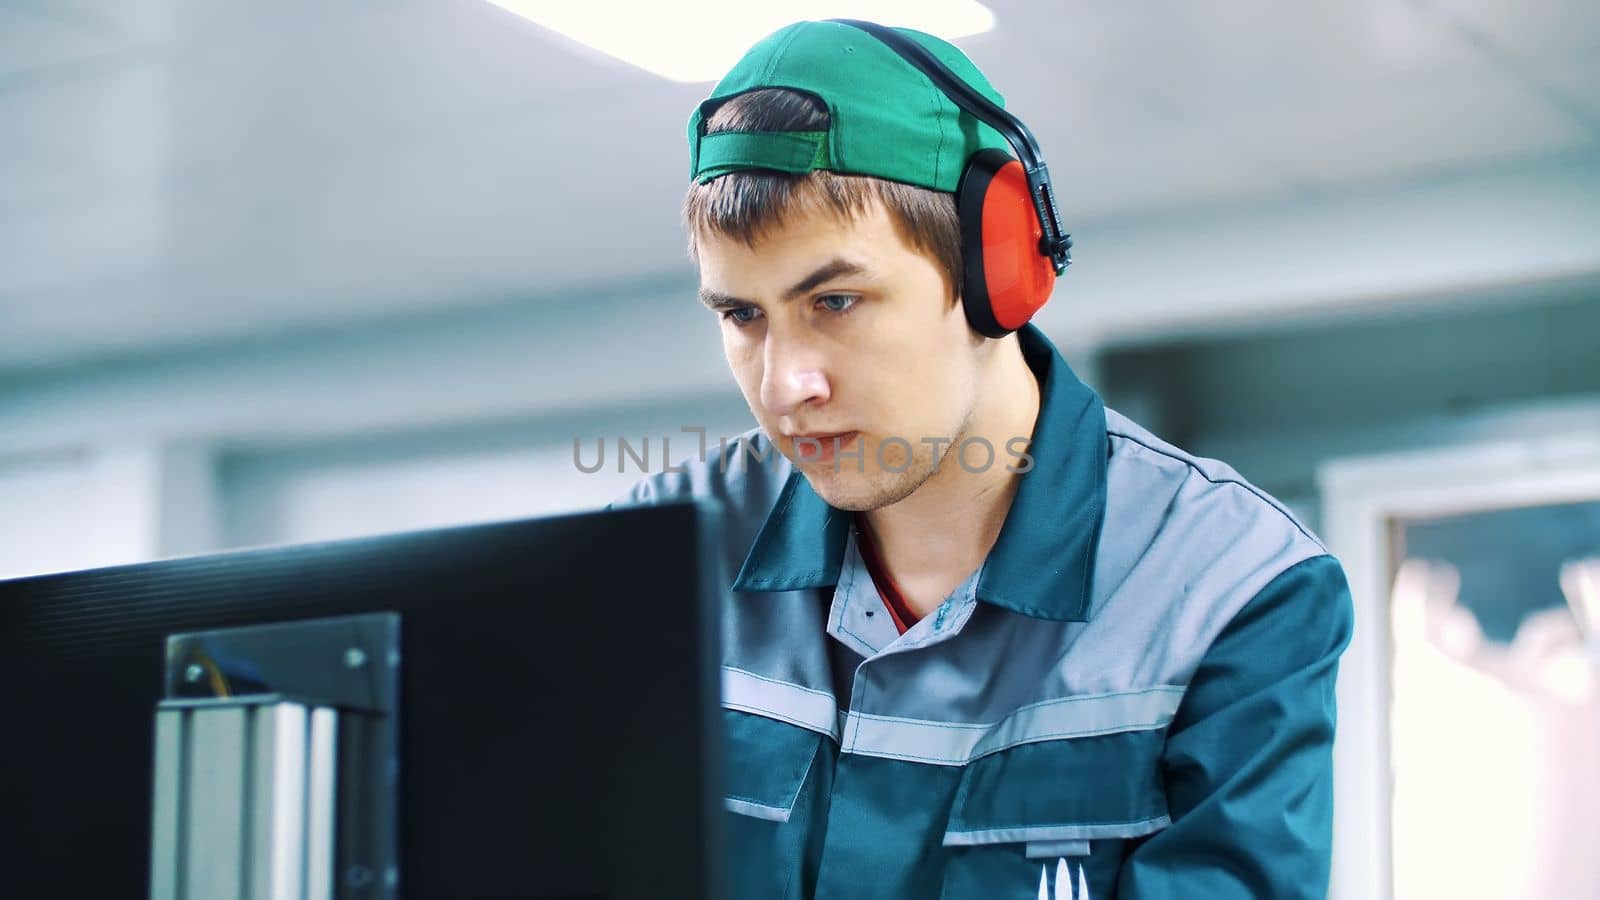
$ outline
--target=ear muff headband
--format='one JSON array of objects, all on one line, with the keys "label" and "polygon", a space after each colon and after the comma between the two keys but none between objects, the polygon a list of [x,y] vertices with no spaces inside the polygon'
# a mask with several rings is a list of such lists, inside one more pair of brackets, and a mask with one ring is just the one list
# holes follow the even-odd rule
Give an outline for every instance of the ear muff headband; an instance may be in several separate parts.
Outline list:
[{"label": "ear muff headband", "polygon": [[997,130],[1015,150],[1041,230],[1038,252],[1049,258],[1055,274],[1062,274],[1070,263],[1071,238],[1064,231],[1046,166],[1035,138],[1022,122],[975,90],[924,47],[896,31],[876,23],[851,19],[832,19],[831,21],[851,26],[871,34],[924,74],[957,106]]}]

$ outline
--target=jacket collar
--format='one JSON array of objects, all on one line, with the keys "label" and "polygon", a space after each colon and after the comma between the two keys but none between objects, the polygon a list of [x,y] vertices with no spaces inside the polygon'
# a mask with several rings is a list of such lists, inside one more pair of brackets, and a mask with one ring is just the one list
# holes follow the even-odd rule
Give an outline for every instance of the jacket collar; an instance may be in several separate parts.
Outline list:
[{"label": "jacket collar", "polygon": [[[980,600],[1037,618],[1064,621],[1087,621],[1093,568],[1105,509],[1108,441],[1103,403],[1095,392],[1079,380],[1044,333],[1031,323],[1018,332],[1023,354],[1040,383],[1040,409],[1029,451],[1035,467],[1023,473],[1000,533],[982,568],[976,592]],[[768,592],[835,586],[841,573],[853,513],[833,509],[814,492],[799,470],[792,472],[747,556],[732,589],[739,592]]]}]

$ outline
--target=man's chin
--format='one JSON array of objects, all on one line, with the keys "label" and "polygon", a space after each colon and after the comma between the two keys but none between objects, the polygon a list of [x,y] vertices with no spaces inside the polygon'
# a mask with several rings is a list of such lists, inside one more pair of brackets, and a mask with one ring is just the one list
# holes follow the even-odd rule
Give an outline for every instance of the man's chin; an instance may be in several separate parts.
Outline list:
[{"label": "man's chin", "polygon": [[868,502],[872,493],[868,475],[841,467],[837,470],[832,464],[804,463],[795,466],[807,480],[814,493],[834,508],[849,511],[860,511],[873,508]]},{"label": "man's chin", "polygon": [[883,473],[859,472],[853,466],[835,467],[831,464],[808,464],[797,467],[805,477],[815,493],[829,505],[840,510],[858,512],[876,509],[896,503],[915,490],[916,484],[907,482],[904,475],[890,476]]}]

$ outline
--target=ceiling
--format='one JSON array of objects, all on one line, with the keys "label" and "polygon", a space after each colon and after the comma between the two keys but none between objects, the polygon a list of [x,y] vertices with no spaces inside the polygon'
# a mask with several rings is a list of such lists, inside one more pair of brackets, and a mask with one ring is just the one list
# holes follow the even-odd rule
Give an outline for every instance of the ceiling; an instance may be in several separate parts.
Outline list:
[{"label": "ceiling", "polygon": [[[587,50],[479,0],[306,0],[268,4],[211,0],[0,0],[0,372],[512,302],[555,302],[690,274],[676,215],[686,178],[685,117],[710,86],[668,83]],[[1107,3],[995,0],[996,30],[960,42],[1040,137],[1071,225],[1148,219],[1227,204],[1315,197],[1600,151],[1600,5],[1588,0],[1343,0]]]}]

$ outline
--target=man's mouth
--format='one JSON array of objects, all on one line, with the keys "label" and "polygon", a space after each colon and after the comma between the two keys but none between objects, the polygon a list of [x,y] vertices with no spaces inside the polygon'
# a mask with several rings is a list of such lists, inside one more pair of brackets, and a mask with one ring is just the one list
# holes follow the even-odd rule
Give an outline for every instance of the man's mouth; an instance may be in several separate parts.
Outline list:
[{"label": "man's mouth", "polygon": [[845,431],[847,432],[799,434],[792,436],[793,455],[797,461],[807,463],[831,463],[838,452],[851,446],[859,435],[856,431]]}]

